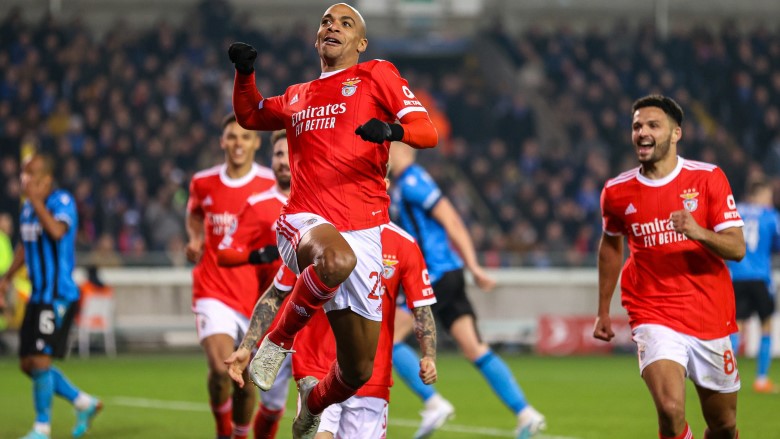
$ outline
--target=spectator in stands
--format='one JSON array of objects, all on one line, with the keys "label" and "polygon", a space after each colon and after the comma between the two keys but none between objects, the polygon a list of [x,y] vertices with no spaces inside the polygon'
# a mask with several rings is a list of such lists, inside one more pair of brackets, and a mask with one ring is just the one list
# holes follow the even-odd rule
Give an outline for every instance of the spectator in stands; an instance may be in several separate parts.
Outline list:
[{"label": "spectator in stands", "polygon": [[[660,90],[673,96],[683,107],[700,109],[686,126],[686,157],[722,164],[739,198],[744,190],[739,172],[757,163],[776,181],[780,171],[780,33],[759,28],[738,31],[734,23],[723,23],[720,29],[693,27],[676,31],[663,40],[647,25],[636,29],[620,24],[610,31],[531,28],[513,36],[499,26],[491,29],[491,36],[517,67],[517,79],[529,82],[527,70],[544,69],[538,84],[521,93],[496,82],[494,72],[477,71],[471,59],[443,74],[414,65],[421,96],[430,96],[451,126],[450,148],[419,157],[453,200],[462,195],[486,205],[482,218],[463,218],[468,226],[483,220],[507,240],[513,239],[513,228],[529,218],[526,209],[539,199],[557,208],[547,194],[534,188],[530,198],[514,203],[527,184],[543,187],[560,169],[573,169],[576,175],[565,178],[563,199],[580,201],[577,189],[590,179],[600,188],[607,177],[632,166],[633,158],[615,145],[624,143],[632,96]],[[312,43],[294,26],[270,36],[250,25],[248,16],[232,17],[223,0],[207,0],[189,12],[187,28],[164,21],[147,31],[118,22],[99,38],[78,22],[66,24],[52,14],[35,23],[27,22],[18,7],[0,20],[3,50],[0,57],[0,211],[15,213],[19,209],[18,158],[21,144],[35,144],[66,165],[59,181],[76,195],[80,215],[86,215],[79,232],[79,249],[89,250],[103,231],[114,235],[120,252],[130,251],[123,243],[123,214],[131,208],[143,219],[150,204],[167,190],[172,170],[181,170],[178,191],[185,191],[193,171],[216,164],[221,158],[207,147],[218,133],[221,114],[231,109],[229,85],[233,75],[216,58],[222,38],[203,38],[203,31],[223,36],[228,30],[246,41],[263,41],[267,49],[258,58],[260,88],[278,95],[284,85],[315,76],[305,56]],[[546,101],[557,121],[554,143],[532,103]],[[145,241],[140,246],[161,249],[167,245],[149,235],[152,228],[144,225],[133,238]],[[482,152],[503,141],[506,155],[489,158]],[[504,204],[518,205],[520,216],[508,221]],[[744,164],[735,165],[733,150],[743,150]],[[574,243],[577,231],[565,226],[565,238]],[[588,209],[583,221],[598,221],[598,214]],[[723,129],[710,130],[709,120],[723,121]],[[108,180],[120,186],[104,192]],[[204,13],[219,10],[217,21]],[[174,202],[171,208],[179,216],[183,210]],[[486,240],[484,250],[497,250]],[[114,173],[104,171],[112,161]]]}]

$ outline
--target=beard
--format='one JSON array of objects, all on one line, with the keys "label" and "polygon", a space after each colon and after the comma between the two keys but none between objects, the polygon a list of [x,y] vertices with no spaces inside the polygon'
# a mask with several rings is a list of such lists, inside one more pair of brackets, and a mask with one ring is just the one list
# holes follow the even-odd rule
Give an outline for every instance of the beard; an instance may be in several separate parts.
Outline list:
[{"label": "beard", "polygon": [[665,158],[668,154],[670,150],[671,138],[671,132],[664,141],[656,141],[654,146],[652,152],[649,157],[645,158],[639,157],[639,162],[644,165],[657,163]]},{"label": "beard", "polygon": [[278,178],[277,176],[277,184],[279,188],[285,191],[289,190],[291,185],[291,179],[290,177],[286,177]]}]

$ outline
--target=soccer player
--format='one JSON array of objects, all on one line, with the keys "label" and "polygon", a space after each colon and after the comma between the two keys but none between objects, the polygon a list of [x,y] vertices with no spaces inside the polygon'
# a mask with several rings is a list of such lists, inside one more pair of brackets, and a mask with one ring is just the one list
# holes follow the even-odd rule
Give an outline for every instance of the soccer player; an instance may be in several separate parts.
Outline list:
[{"label": "soccer player", "polygon": [[[425,384],[431,384],[437,380],[436,363],[436,330],[430,306],[436,301],[423,257],[413,238],[394,223],[382,226],[383,267],[381,285],[375,294],[381,297],[383,321],[372,378],[346,401],[328,406],[323,413],[316,438],[327,439],[335,436],[346,439],[380,439],[386,436],[387,410],[392,382],[392,365],[395,304],[402,285],[406,294],[407,303],[414,316],[415,333],[423,354],[419,364],[419,377]],[[325,314],[321,311],[317,311],[310,323],[297,334],[295,343],[296,353],[292,356],[294,377],[299,380],[312,376],[324,377],[335,367],[336,343]],[[260,299],[251,320],[250,327],[240,347],[226,362],[230,364],[231,377],[240,382],[252,348],[276,312],[290,287],[283,286],[292,282],[289,275],[281,273],[274,282],[274,287]]]},{"label": "soccer player", "polygon": [[217,249],[225,234],[235,226],[236,217],[250,196],[263,192],[274,185],[273,173],[270,169],[257,165],[253,160],[261,142],[258,133],[244,129],[236,121],[232,114],[223,120],[220,146],[225,152],[225,160],[223,164],[196,173],[192,178],[187,209],[186,228],[189,239],[186,250],[188,259],[196,264],[193,270],[193,310],[195,314],[197,334],[206,356],[209,370],[207,382],[212,412],[216,421],[217,438],[223,439],[247,437],[255,403],[255,393],[232,385],[223,361],[233,350],[245,330],[254,305],[260,293],[255,269],[249,265],[231,268],[220,268],[217,264]]},{"label": "soccer player", "polygon": [[[276,247],[276,237],[274,227],[282,207],[288,199],[291,177],[288,158],[288,147],[285,130],[274,131],[271,137],[272,148],[272,161],[271,165],[276,181],[275,186],[267,191],[250,197],[237,219],[235,230],[223,238],[216,257],[220,266],[237,266],[247,264],[256,264],[258,280],[261,290],[265,291],[271,285],[280,285],[274,278],[281,264]],[[276,381],[281,383],[262,393],[258,412],[253,423],[255,439],[270,439],[274,438],[285,407],[289,388],[288,382],[280,371]],[[247,346],[249,353],[253,350],[257,343]],[[247,334],[252,332],[251,320]],[[246,336],[240,346],[247,342]],[[291,376],[288,369],[286,377]],[[293,284],[296,278],[292,275]]]},{"label": "soccer player", "polygon": [[752,387],[755,391],[761,393],[774,393],[778,390],[768,377],[769,368],[771,361],[771,317],[775,309],[774,287],[771,276],[771,254],[780,250],[780,215],[773,205],[773,190],[767,181],[758,181],[751,184],[746,202],[737,204],[737,209],[744,222],[743,232],[746,245],[746,255],[740,262],[726,261],[732,277],[736,303],[736,317],[739,331],[731,334],[732,347],[735,355],[739,354],[740,338],[744,321],[756,312],[761,322],[761,337],[759,345],[757,363],[757,375]]},{"label": "soccer player", "polygon": [[253,65],[258,52],[245,43],[233,43],[228,52],[236,70],[233,97],[234,108],[239,122],[248,129],[266,130],[287,129],[292,177],[290,198],[277,224],[278,247],[286,265],[300,276],[278,325],[263,339],[252,366],[262,389],[271,388],[280,365],[290,350],[295,335],[323,305],[337,341],[337,364],[322,381],[306,380],[299,382],[301,405],[293,426],[296,436],[311,437],[316,431],[320,413],[329,405],[346,400],[370,379],[381,326],[381,297],[371,293],[379,287],[382,268],[380,226],[388,222],[388,200],[384,181],[390,140],[402,140],[418,148],[434,147],[438,141],[437,134],[425,110],[391,62],[377,60],[357,63],[367,46],[365,22],[359,12],[347,4],[339,3],[328,8],[321,19],[315,42],[323,73],[318,79],[288,87],[283,95],[265,98],[257,91]]},{"label": "soccer player", "polygon": [[0,308],[4,307],[5,293],[14,274],[25,264],[31,279],[32,292],[26,307],[20,334],[20,368],[32,379],[35,420],[33,428],[23,439],[43,439],[51,436],[51,411],[54,394],[69,401],[76,409],[76,423],[72,433],[73,437],[82,437],[87,431],[92,420],[103,408],[100,400],[82,391],[69,381],[60,369],[52,365],[53,358],[63,358],[68,349],[68,335],[77,310],[80,292],[72,276],[75,260],[75,240],[78,223],[75,200],[69,192],[55,187],[54,174],[55,162],[49,155],[36,154],[24,165],[21,181],[25,201],[22,207],[20,218],[21,243],[17,245],[13,261],[8,271],[0,279]]},{"label": "soccer player", "polygon": [[[454,339],[467,359],[474,364],[499,398],[518,418],[518,437],[528,437],[547,427],[545,417],[529,404],[507,365],[480,337],[477,329],[475,312],[465,292],[464,264],[473,275],[475,283],[485,292],[494,288],[495,282],[478,263],[473,243],[458,213],[427,172],[415,162],[415,151],[403,143],[393,142],[390,151],[390,163],[394,182],[392,191],[393,209],[400,225],[416,239],[424,256],[438,301],[432,308],[434,314]],[[426,405],[421,426],[415,437],[425,437],[452,415],[454,408],[431,388],[421,384],[417,378],[416,358],[413,351],[402,342],[407,333],[395,334],[398,342],[394,348],[393,363],[397,371]]]},{"label": "soccer player", "polygon": [[[743,224],[725,174],[715,165],[683,159],[677,155],[677,144],[682,136],[683,111],[675,101],[665,96],[651,95],[639,99],[633,104],[632,141],[640,166],[607,181],[602,193],[603,232],[598,254],[599,291],[598,310],[593,336],[606,342],[613,338],[609,307],[618,279],[621,275],[622,302],[628,313],[634,341],[637,345],[640,371],[656,406],[660,438],[693,438],[685,413],[685,380],[688,376],[695,385],[708,429],[703,436],[708,439],[738,437],[736,422],[737,393],[740,382],[733,350],[728,335],[737,330],[732,285],[724,259],[739,261],[745,255],[745,244],[741,228]],[[627,237],[630,253],[623,268],[623,238]]]}]

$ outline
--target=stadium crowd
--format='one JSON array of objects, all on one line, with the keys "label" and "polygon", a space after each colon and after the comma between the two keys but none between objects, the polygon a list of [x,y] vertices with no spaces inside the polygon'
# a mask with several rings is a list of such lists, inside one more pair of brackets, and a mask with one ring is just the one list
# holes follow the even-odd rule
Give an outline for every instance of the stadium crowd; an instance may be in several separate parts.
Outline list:
[{"label": "stadium crowd", "polygon": [[[681,148],[684,157],[716,163],[724,169],[739,200],[749,179],[765,174],[780,186],[780,33],[758,26],[746,32],[727,22],[717,30],[693,27],[660,38],[651,25],[579,32],[563,27],[550,32],[532,27],[515,36],[494,25],[490,38],[522,73],[536,71],[540,79],[533,93],[547,101],[547,112],[540,114],[522,89],[508,91],[492,88],[486,71],[468,62],[451,71],[400,70],[419,89],[414,92],[431,100],[425,105],[438,108],[447,133],[443,147],[421,155],[420,161],[441,184],[466,221],[486,266],[592,265],[600,231],[599,195],[606,178],[636,165],[629,139],[631,104],[636,97],[655,91],[673,96],[688,111]],[[0,24],[0,211],[17,216],[19,205],[19,153],[32,146],[54,153],[59,163],[58,181],[77,197],[79,217],[78,249],[104,265],[165,263],[184,264],[184,213],[189,181],[195,171],[221,162],[218,138],[220,119],[231,110],[233,70],[225,52],[230,41],[252,41],[261,51],[256,66],[260,88],[270,95],[283,93],[281,86],[318,77],[307,25],[265,31],[250,26],[247,17],[236,18],[224,1],[204,1],[178,27],[163,21],[147,29],[135,29],[118,20],[103,36],[97,37],[78,20],[65,22],[49,16],[32,23],[16,8]],[[551,119],[567,141],[544,142],[542,116]],[[260,155],[267,164],[267,146]],[[163,256],[151,259],[149,251]]]}]

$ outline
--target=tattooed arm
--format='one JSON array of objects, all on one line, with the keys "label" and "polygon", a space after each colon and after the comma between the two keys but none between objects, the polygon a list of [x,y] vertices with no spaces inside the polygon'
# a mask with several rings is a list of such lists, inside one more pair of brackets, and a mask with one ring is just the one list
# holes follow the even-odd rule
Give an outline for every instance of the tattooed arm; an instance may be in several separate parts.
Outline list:
[{"label": "tattooed arm", "polygon": [[432,384],[436,382],[437,378],[436,363],[436,347],[437,341],[436,326],[430,306],[423,306],[412,309],[415,319],[414,328],[415,334],[421,349],[422,355],[420,362],[420,377],[425,384]]},{"label": "tattooed arm", "polygon": [[231,378],[242,387],[244,383],[244,372],[248,365],[254,348],[268,329],[280,308],[283,300],[291,291],[280,291],[272,284],[258,301],[250,318],[249,325],[246,333],[237,350],[228,358],[224,361],[228,366],[228,372]]},{"label": "tattooed arm", "polygon": [[281,306],[284,299],[291,291],[280,291],[273,284],[269,288],[258,301],[250,318],[248,329],[239,347],[250,351],[255,347],[274,319]]}]

